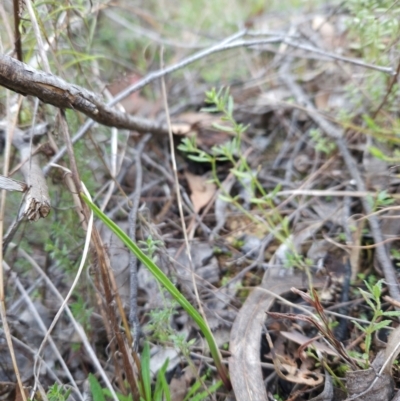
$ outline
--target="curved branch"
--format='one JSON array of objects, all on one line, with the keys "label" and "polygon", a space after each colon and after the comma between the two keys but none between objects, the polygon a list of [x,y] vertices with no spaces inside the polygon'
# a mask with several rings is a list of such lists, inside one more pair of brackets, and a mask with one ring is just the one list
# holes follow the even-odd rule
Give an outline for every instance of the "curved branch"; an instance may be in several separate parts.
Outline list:
[{"label": "curved branch", "polygon": [[168,129],[165,125],[146,119],[131,116],[131,115],[118,111],[108,106],[95,94],[82,87],[68,83],[59,77],[34,69],[26,64],[4,54],[0,54],[0,85],[23,95],[31,95],[37,97],[44,102],[63,109],[67,108],[76,110],[83,113],[95,121],[101,124],[118,128],[134,130],[142,133],[149,132],[163,135],[168,133]]}]

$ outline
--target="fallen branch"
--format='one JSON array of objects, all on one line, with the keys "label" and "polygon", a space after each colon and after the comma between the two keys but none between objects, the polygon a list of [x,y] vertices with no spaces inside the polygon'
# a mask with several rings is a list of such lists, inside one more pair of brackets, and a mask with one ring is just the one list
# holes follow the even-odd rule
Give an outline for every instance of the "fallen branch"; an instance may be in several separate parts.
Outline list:
[{"label": "fallen branch", "polygon": [[62,109],[73,109],[83,113],[95,121],[101,124],[118,128],[130,129],[143,133],[148,132],[152,132],[156,134],[168,134],[167,127],[162,124],[149,120],[132,116],[114,109],[103,103],[97,95],[86,89],[76,85],[68,83],[62,79],[54,75],[37,70],[7,55],[0,54],[0,85],[23,95],[31,95],[37,97],[44,102]]}]

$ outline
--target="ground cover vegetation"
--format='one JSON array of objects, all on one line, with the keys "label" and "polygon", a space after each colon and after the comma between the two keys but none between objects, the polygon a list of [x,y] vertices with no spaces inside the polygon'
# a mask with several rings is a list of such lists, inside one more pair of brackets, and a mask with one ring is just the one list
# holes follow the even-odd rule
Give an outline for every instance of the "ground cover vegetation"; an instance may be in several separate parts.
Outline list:
[{"label": "ground cover vegetation", "polygon": [[0,397],[5,400],[187,401],[214,400],[325,401],[342,400],[399,400],[400,376],[398,357],[400,351],[399,224],[399,143],[400,3],[386,0],[308,1],[123,1],[7,1],[0,3],[0,121],[1,169],[0,226],[2,271],[0,275]]}]

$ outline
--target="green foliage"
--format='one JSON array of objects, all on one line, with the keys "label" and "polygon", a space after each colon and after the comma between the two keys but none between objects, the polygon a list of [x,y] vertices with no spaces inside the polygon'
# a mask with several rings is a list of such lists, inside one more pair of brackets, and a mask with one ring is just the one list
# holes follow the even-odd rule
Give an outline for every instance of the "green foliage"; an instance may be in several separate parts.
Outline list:
[{"label": "green foliage", "polygon": [[82,295],[75,291],[74,296],[76,300],[70,304],[70,308],[72,313],[77,321],[82,325],[86,332],[90,331],[91,329],[90,319],[92,315],[94,309],[93,307],[89,307],[87,303],[82,296]]},{"label": "green foliage", "polygon": [[50,386],[47,392],[47,397],[49,401],[66,401],[70,395],[71,391],[70,389],[65,389],[64,386],[63,386],[56,383],[54,385]]},{"label": "green foliage", "polygon": [[[381,65],[390,65],[390,61],[389,52],[399,52],[399,47],[398,38],[400,31],[399,14],[400,16],[400,5],[390,0],[348,0],[345,5],[349,12],[350,16],[347,22],[349,33],[350,42],[353,48],[360,53],[361,57],[364,61]],[[375,107],[382,101],[387,91],[387,78],[386,74],[376,71],[369,71],[365,76],[363,84],[363,91],[360,91],[360,85],[357,83],[348,86],[348,92],[349,98],[356,108],[362,106],[365,102],[365,95],[367,92],[369,104]],[[385,106],[387,110],[395,111],[397,107],[399,91],[397,83],[393,88],[392,92],[388,98]]]},{"label": "green foliage", "polygon": [[[187,154],[188,158],[198,162],[210,163],[212,172],[212,179],[220,191],[219,199],[231,204],[253,222],[262,226],[271,233],[282,243],[288,244],[288,259],[293,264],[289,266],[309,269],[307,264],[295,249],[290,238],[291,232],[289,221],[287,217],[282,217],[279,211],[275,206],[274,199],[282,187],[278,184],[271,193],[266,192],[257,177],[257,173],[252,170],[241,150],[242,138],[248,127],[237,122],[234,117],[234,102],[232,97],[229,93],[229,88],[213,89],[207,92],[205,101],[209,106],[202,110],[209,113],[218,113],[221,117],[221,123],[213,123],[214,128],[232,135],[232,139],[226,143],[212,147],[210,154],[197,147],[195,138],[184,138],[178,149]],[[230,172],[247,191],[252,194],[250,202],[261,216],[256,216],[250,211],[243,207],[238,197],[233,197],[225,189],[217,174],[217,162],[231,162]]]},{"label": "green foliage", "polygon": [[367,60],[376,60],[378,57],[382,63],[382,56],[388,47],[387,40],[392,41],[397,40],[400,30],[399,15],[400,17],[400,7],[391,0],[349,0],[345,3],[352,16],[348,22],[348,26],[353,37],[357,39],[353,44],[353,48],[361,50],[363,54],[363,58]]},{"label": "green foliage", "polygon": [[382,191],[378,192],[375,198],[374,198],[369,194],[367,194],[366,198],[370,204],[373,211],[379,210],[380,208],[387,207],[393,204],[396,201],[387,193],[386,189]]},{"label": "green foliage", "polygon": [[88,377],[90,387],[93,398],[93,400],[100,401],[106,401],[103,391],[100,384],[97,379],[94,375],[90,373]]},{"label": "green foliage", "polygon": [[356,327],[364,333],[365,333],[365,349],[361,357],[364,361],[362,368],[369,368],[369,352],[371,348],[372,340],[372,335],[377,331],[390,325],[393,322],[389,319],[385,320],[379,320],[383,317],[400,317],[400,311],[382,311],[381,304],[381,300],[383,280],[380,280],[373,285],[364,280],[364,283],[368,291],[358,288],[362,296],[371,309],[373,315],[370,319],[370,324],[366,327],[361,326],[357,321],[353,321]]},{"label": "green foliage", "polygon": [[[170,324],[171,318],[176,312],[177,302],[171,300],[169,301],[165,300],[164,304],[164,308],[151,310],[148,314],[150,318],[150,321],[147,325],[147,330],[152,333],[152,338],[157,341],[166,342],[171,340],[171,335],[173,335],[174,331]],[[162,287],[160,291],[164,291]]]},{"label": "green foliage", "polygon": [[[168,368],[169,360],[166,360],[156,375],[155,383],[153,384],[151,379],[150,360],[150,350],[149,343],[146,341],[141,356],[141,370],[139,386],[139,391],[140,401],[171,401],[171,393],[166,378],[166,373]],[[192,385],[185,397],[183,401],[200,401],[204,400],[211,394],[218,390],[222,384],[221,380],[216,382],[205,391],[201,391],[202,384],[208,376],[204,375]],[[89,374],[89,382],[93,400],[100,401],[106,401],[106,397],[111,398],[110,390],[102,388],[95,375]],[[116,393],[119,401],[132,401],[132,395],[125,396],[122,394]],[[65,401],[61,398],[59,399],[54,399],[54,401]]]},{"label": "green foliage", "polygon": [[146,342],[141,356],[141,371],[140,400],[143,401],[164,401],[162,400],[170,401],[171,397],[169,387],[167,382],[165,376],[169,362],[168,358],[159,371],[156,378],[156,382],[154,388],[154,393],[152,390],[151,380],[150,361],[150,350],[148,342]]},{"label": "green foliage", "polygon": [[323,135],[320,129],[311,129],[309,133],[312,139],[315,144],[315,149],[320,152],[327,154],[325,155],[329,155],[336,149],[336,145],[335,143],[332,139],[327,137]]},{"label": "green foliage", "polygon": [[158,240],[154,240],[150,234],[145,241],[139,241],[138,243],[141,248],[146,255],[154,262],[155,262],[155,254],[159,247],[163,245],[163,241]]}]

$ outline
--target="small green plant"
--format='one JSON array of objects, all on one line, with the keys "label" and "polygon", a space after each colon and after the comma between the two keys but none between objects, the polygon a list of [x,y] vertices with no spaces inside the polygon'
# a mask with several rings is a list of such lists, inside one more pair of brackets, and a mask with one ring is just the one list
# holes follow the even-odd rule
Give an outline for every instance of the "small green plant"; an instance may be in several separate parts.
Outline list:
[{"label": "small green plant", "polygon": [[379,210],[381,208],[387,207],[393,204],[395,201],[387,192],[386,190],[383,190],[379,192],[378,193],[374,199],[370,194],[367,194],[367,199],[371,206],[373,211]]},{"label": "small green plant", "polygon": [[151,260],[155,261],[155,254],[159,247],[163,245],[163,241],[158,240],[154,240],[150,234],[145,241],[142,241],[142,240],[138,242],[139,245],[143,251]]},{"label": "small green plant", "polygon": [[[141,356],[141,364],[139,386],[139,391],[140,401],[171,401],[171,395],[169,386],[166,379],[166,373],[168,368],[169,360],[166,360],[156,375],[155,383],[153,384],[151,379],[150,360],[150,350],[149,343],[146,341]],[[208,378],[206,374],[192,385],[185,397],[183,401],[202,401],[221,387],[223,381],[218,381],[207,388],[207,391],[200,391],[202,383]],[[88,378],[92,395],[94,401],[106,401],[106,397],[110,399],[111,395],[109,390],[101,387],[100,383],[94,375],[90,374]],[[126,396],[116,392],[119,401],[132,401],[132,395]],[[64,399],[54,399],[54,401],[64,401]]]},{"label": "small green plant", "polygon": [[86,332],[90,331],[91,327],[90,321],[93,311],[93,307],[88,307],[87,303],[79,293],[76,290],[74,294],[75,301],[70,304],[70,308],[72,313],[77,321],[83,326]]},{"label": "small green plant", "polygon": [[152,391],[151,381],[150,360],[150,348],[148,342],[146,342],[141,356],[141,379],[139,388],[140,390],[140,401],[161,401],[164,399],[167,401],[171,400],[170,390],[167,382],[165,376],[169,362],[168,358],[159,371],[157,375],[156,382],[154,387],[154,391]]},{"label": "small green plant", "polygon": [[400,316],[400,311],[382,311],[380,297],[381,299],[383,280],[380,280],[373,285],[364,280],[364,282],[368,292],[360,288],[358,289],[366,302],[371,308],[373,315],[370,319],[370,324],[366,327],[361,326],[357,321],[353,321],[356,327],[364,333],[365,333],[365,346],[364,353],[360,355],[364,362],[363,361],[362,367],[366,369],[369,367],[369,354],[371,347],[373,333],[390,325],[392,321],[388,319],[379,321],[380,318],[385,317],[396,317]]},{"label": "small green plant", "polygon": [[71,393],[71,389],[67,389],[62,386],[55,383],[54,385],[50,386],[47,392],[47,397],[49,401],[66,401]]},{"label": "small green plant", "polygon": [[315,144],[315,149],[320,152],[327,154],[325,155],[329,155],[336,149],[336,145],[335,142],[331,139],[323,135],[320,129],[311,129],[309,133],[310,136]]},{"label": "small green plant", "polygon": [[[242,138],[248,127],[237,122],[233,116],[234,106],[233,98],[229,93],[229,88],[213,89],[207,92],[205,101],[209,106],[202,110],[206,112],[220,114],[221,123],[213,123],[214,128],[232,135],[232,139],[226,143],[212,147],[210,154],[197,147],[195,138],[184,138],[178,148],[194,161],[204,163],[210,163],[213,181],[220,190],[219,199],[232,205],[257,225],[261,225],[275,236],[282,243],[288,245],[289,253],[293,254],[291,267],[308,269],[292,244],[289,218],[281,216],[275,205],[274,201],[280,189],[280,185],[276,186],[273,191],[267,193],[257,177],[257,172],[250,167],[245,156],[241,153]],[[231,162],[230,173],[234,175],[238,182],[251,194],[250,203],[255,208],[251,212],[241,204],[238,196],[232,196],[225,189],[217,174],[217,166],[219,162]]]},{"label": "small green plant", "polygon": [[[147,331],[151,333],[151,338],[156,341],[165,342],[170,341],[170,337],[174,332],[174,331],[170,324],[171,318],[176,312],[178,304],[175,300],[168,300],[164,298],[164,307],[162,308],[151,310],[148,314],[150,320],[146,327]],[[161,286],[161,291],[165,293],[165,291]]]}]

